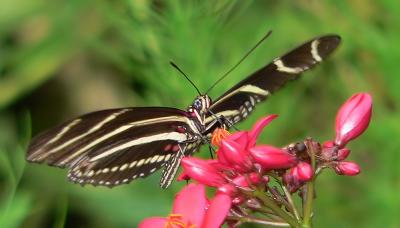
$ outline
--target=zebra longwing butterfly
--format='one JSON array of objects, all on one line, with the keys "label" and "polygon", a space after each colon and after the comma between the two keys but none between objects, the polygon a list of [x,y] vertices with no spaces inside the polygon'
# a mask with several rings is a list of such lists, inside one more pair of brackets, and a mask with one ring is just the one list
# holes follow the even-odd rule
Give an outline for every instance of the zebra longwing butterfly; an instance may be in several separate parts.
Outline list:
[{"label": "zebra longwing butterfly", "polygon": [[162,188],[169,187],[179,167],[180,161],[183,156],[191,156],[207,140],[215,129],[221,127],[228,128],[247,117],[257,103],[263,101],[289,81],[296,79],[302,72],[311,68],[323,60],[336,49],[340,42],[340,37],[336,35],[328,35],[315,38],[303,44],[279,58],[274,59],[271,63],[260,69],[233,87],[213,102],[208,95],[199,95],[186,111],[173,108],[159,107],[137,107],[106,110],[89,113],[66,122],[35,137],[29,145],[27,156],[27,160],[31,162],[43,163],[50,165],[69,169],[68,178],[75,183],[107,186],[111,187],[127,183],[139,177],[144,178],[164,166],[160,184]]}]

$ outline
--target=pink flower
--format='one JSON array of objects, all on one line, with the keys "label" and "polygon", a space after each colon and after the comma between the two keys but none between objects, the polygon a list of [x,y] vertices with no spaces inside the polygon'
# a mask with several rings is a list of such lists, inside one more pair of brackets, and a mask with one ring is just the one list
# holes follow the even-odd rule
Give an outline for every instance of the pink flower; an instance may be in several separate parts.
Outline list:
[{"label": "pink flower", "polygon": [[260,145],[262,146],[257,146],[250,149],[250,153],[253,159],[258,163],[265,169],[267,170],[276,169],[283,169],[292,167],[296,165],[297,161],[296,157],[292,155],[285,151],[285,150],[268,145]]},{"label": "pink flower", "polygon": [[176,196],[173,207],[172,213],[167,217],[154,217],[145,219],[139,224],[139,228],[164,228],[187,227],[201,227],[207,228],[220,227],[224,221],[231,207],[231,201],[230,197],[222,194],[218,194],[208,203],[205,193],[205,189],[204,185],[196,184],[189,184]]},{"label": "pink flower", "polygon": [[369,124],[371,118],[372,108],[372,99],[370,95],[366,93],[359,93],[354,95],[345,102],[340,108],[336,117],[336,136],[335,143],[341,147],[346,145],[349,141],[359,136],[365,131]]},{"label": "pink flower", "polygon": [[342,175],[352,176],[356,175],[360,173],[360,168],[357,163],[351,162],[346,162],[342,161],[344,162],[338,162],[336,166],[335,165],[335,170],[337,174]]}]

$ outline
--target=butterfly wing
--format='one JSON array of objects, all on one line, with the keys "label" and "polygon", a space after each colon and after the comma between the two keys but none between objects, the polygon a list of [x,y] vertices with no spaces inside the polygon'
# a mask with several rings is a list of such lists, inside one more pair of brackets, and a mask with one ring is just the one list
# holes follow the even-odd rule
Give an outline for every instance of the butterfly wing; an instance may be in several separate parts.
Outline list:
[{"label": "butterfly wing", "polygon": [[69,180],[83,184],[104,185],[112,187],[119,184],[126,183],[136,178],[146,176],[162,167],[178,150],[178,144],[184,144],[198,133],[196,127],[183,110],[168,108],[148,107],[146,108],[133,108],[115,109],[93,112],[69,121],[39,135],[33,139],[28,149],[27,160],[32,162],[45,163],[55,166],[70,169]]},{"label": "butterfly wing", "polygon": [[313,67],[327,57],[336,49],[340,42],[340,37],[336,35],[328,35],[315,38],[303,44],[267,65],[240,82],[217,99],[210,107],[210,113],[205,122],[209,123],[215,119],[215,116],[223,116],[230,121],[232,125],[246,118],[250,112],[254,109],[255,104],[264,100],[271,94],[278,90],[289,81],[297,79],[301,73]]}]

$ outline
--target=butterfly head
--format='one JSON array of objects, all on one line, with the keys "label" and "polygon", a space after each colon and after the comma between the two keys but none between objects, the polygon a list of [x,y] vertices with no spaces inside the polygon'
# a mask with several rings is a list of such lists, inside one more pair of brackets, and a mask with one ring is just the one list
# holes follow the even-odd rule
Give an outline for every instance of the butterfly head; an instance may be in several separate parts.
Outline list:
[{"label": "butterfly head", "polygon": [[211,98],[207,95],[202,95],[197,97],[196,97],[191,106],[188,107],[188,111],[193,117],[197,118],[200,122],[204,122],[205,115],[206,115],[208,110],[211,105]]}]

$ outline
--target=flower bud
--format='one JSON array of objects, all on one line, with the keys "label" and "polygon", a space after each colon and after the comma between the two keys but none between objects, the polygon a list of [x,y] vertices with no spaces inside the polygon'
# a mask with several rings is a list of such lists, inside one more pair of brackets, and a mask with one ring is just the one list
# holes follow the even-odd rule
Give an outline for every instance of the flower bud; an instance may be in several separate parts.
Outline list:
[{"label": "flower bud", "polygon": [[192,157],[186,157],[182,159],[181,163],[184,170],[184,173],[191,178],[201,183],[209,186],[216,187],[220,186],[226,183],[226,181],[223,175],[213,166],[205,160],[200,159]]},{"label": "flower bud", "polygon": [[261,177],[259,173],[253,172],[251,173],[250,174],[249,172],[248,177],[251,182],[251,183],[256,184],[262,183],[263,182],[268,182],[268,178],[267,181],[265,181],[265,179]]},{"label": "flower bud", "polygon": [[248,177],[244,176],[245,175],[241,175],[236,177],[232,180],[232,184],[236,185],[234,186],[245,187],[250,187],[248,186],[252,183],[249,183]]},{"label": "flower bud", "polygon": [[263,178],[257,173],[255,172],[237,176],[232,180],[232,184],[236,186],[243,187],[248,187],[252,184],[257,184],[264,183],[268,182],[268,179]]},{"label": "flower bud", "polygon": [[331,148],[335,146],[335,143],[332,141],[328,141],[324,142],[322,146],[324,150],[326,148]]},{"label": "flower bud", "polygon": [[232,199],[232,203],[236,205],[243,203],[245,199],[246,198],[242,196],[238,196]]},{"label": "flower bud", "polygon": [[250,149],[250,151],[251,155],[256,162],[260,164],[263,168],[267,170],[276,169],[280,169],[289,168],[295,165],[297,161],[295,157],[295,156],[292,155],[286,152],[285,150],[268,145],[264,145],[260,146],[257,146]]},{"label": "flower bud", "polygon": [[296,192],[301,186],[301,182],[298,180],[296,172],[294,169],[291,169],[290,171],[284,174],[282,178],[284,183],[288,190],[292,193]]},{"label": "flower bud", "polygon": [[366,93],[359,93],[354,95],[345,102],[340,108],[336,117],[336,134],[335,143],[341,147],[346,145],[349,141],[359,136],[365,131],[369,124],[371,118],[372,106],[372,99],[370,95]]},{"label": "flower bud", "polygon": [[336,166],[335,165],[335,170],[337,174],[342,175],[352,176],[356,175],[360,173],[360,168],[358,165],[358,164],[351,162],[338,162]]},{"label": "flower bud", "polygon": [[306,162],[299,162],[296,166],[292,168],[291,173],[292,175],[296,176],[299,181],[308,181],[312,179],[313,175],[313,170],[310,164]]},{"label": "flower bud", "polygon": [[253,209],[259,209],[263,207],[263,206],[257,198],[250,198],[246,200],[245,205],[250,208]]},{"label": "flower bud", "polygon": [[350,153],[350,149],[346,148],[341,148],[343,149],[339,149],[337,153],[337,160],[340,161],[344,160],[348,157]]},{"label": "flower bud", "polygon": [[237,191],[236,187],[230,184],[225,184],[219,187],[218,188],[217,193],[220,193],[225,194],[230,196],[234,196],[237,192]]}]

